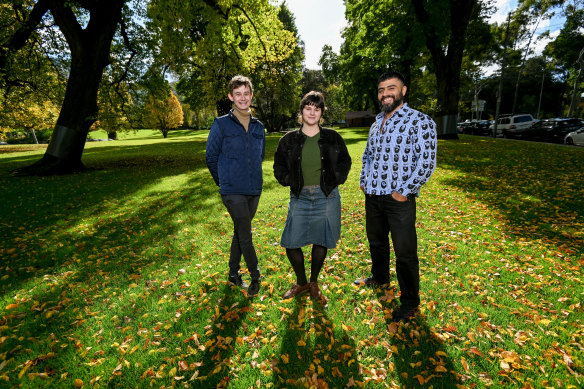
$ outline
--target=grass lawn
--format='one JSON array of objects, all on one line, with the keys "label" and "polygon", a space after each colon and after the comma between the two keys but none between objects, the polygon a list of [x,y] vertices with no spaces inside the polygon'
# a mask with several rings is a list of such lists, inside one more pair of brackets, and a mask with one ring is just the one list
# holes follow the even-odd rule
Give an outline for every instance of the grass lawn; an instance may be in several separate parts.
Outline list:
[{"label": "grass lawn", "polygon": [[392,264],[392,282],[388,288],[356,288],[351,281],[368,274],[370,264],[364,222],[364,200],[357,185],[367,129],[341,129],[354,162],[347,184],[341,187],[343,232],[337,248],[330,250],[320,280],[329,303],[325,309],[307,297],[283,301],[280,296],[296,281],[279,240],[285,220],[289,191],[278,184],[272,174],[273,155],[280,135],[268,135],[264,175],[264,190],[254,225],[254,237],[264,278],[259,296],[252,299],[226,282],[232,224],[204,162],[206,131],[176,132],[165,139],[158,133],[141,131],[114,142],[87,142],[84,158],[88,171],[74,175],[50,177],[10,177],[9,170],[36,161],[47,146],[0,146],[0,387],[222,387],[243,388],[440,387],[579,388],[584,386],[584,148],[465,136],[457,141],[439,141],[439,166],[418,200],[418,228],[421,269],[422,314],[411,323],[396,325],[390,320],[399,292]]}]

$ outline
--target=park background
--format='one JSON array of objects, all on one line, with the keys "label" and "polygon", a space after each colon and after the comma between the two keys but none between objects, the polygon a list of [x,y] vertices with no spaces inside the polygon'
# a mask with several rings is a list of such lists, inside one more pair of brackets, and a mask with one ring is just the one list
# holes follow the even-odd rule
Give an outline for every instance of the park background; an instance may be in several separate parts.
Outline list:
[{"label": "park background", "polygon": [[[479,1],[346,1],[340,47],[322,46],[318,69],[307,68],[304,42],[317,32],[300,37],[293,14],[285,3],[262,0],[142,1],[109,0],[105,2],[28,0],[0,3],[0,91],[0,158],[0,386],[13,387],[356,387],[581,387],[583,378],[582,270],[583,260],[582,148],[457,135],[455,119],[492,118],[498,113],[529,112],[540,118],[583,115],[581,82],[584,14],[582,1],[518,1],[500,18],[492,18],[501,2]],[[409,85],[407,103],[430,114],[439,125],[438,167],[418,202],[423,310],[414,322],[399,326],[389,321],[397,293],[395,282],[385,289],[354,288],[351,281],[368,273],[369,260],[363,222],[364,205],[356,183],[368,127],[345,127],[346,112],[377,112],[375,88],[378,74],[395,67],[403,72]],[[344,136],[354,163],[348,182],[343,187],[343,237],[337,249],[329,254],[321,280],[330,303],[325,309],[306,299],[282,301],[280,296],[294,280],[279,242],[289,194],[272,178],[271,163],[277,140],[295,125],[299,98],[313,88],[324,92],[328,107],[324,118]],[[204,163],[205,142],[212,119],[230,109],[225,85],[237,72],[251,76],[255,89],[253,108],[268,130],[263,194],[254,229],[265,277],[259,297],[252,299],[226,283],[226,251],[232,227]],[[486,100],[484,112],[472,112],[472,101]]]},{"label": "park background", "polygon": [[[582,148],[462,135],[458,141],[438,141],[438,168],[418,199],[419,252],[421,264],[421,316],[405,326],[390,322],[398,292],[393,263],[390,288],[358,288],[351,281],[369,273],[370,261],[364,223],[364,198],[357,184],[368,128],[340,129],[354,163],[346,184],[342,186],[342,236],[336,249],[330,249],[319,282],[329,302],[325,309],[306,297],[284,301],[280,297],[296,281],[279,241],[285,221],[289,191],[277,183],[272,173],[273,154],[281,134],[268,134],[264,166],[264,188],[253,231],[263,277],[259,296],[250,300],[242,290],[227,283],[228,261],[232,224],[203,160],[207,130],[171,132],[165,140],[159,132],[143,130],[115,142],[88,142],[85,158],[88,169],[79,174],[42,177],[12,177],[8,171],[38,159],[45,145],[11,146],[11,152],[0,154],[2,288],[0,326],[0,386],[13,387],[271,387],[451,387],[580,388],[584,377],[584,277],[584,234]],[[516,160],[524,161],[525,167],[516,170]]]}]

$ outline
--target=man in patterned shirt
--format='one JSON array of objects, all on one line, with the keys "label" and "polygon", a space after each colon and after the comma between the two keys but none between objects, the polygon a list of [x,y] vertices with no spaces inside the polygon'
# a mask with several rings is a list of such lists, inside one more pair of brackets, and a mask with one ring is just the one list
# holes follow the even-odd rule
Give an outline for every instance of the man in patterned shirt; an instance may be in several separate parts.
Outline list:
[{"label": "man in patterned shirt", "polygon": [[376,118],[370,129],[367,143],[362,159],[362,169],[360,177],[360,186],[365,194],[366,220],[366,228],[372,262],[370,277],[355,280],[355,284],[380,285],[389,283],[389,268],[390,250],[388,234],[390,233],[396,257],[396,273],[401,294],[400,298],[401,306],[392,313],[393,322],[407,321],[417,313],[420,304],[419,289],[419,261],[417,253],[416,216],[416,198],[422,185],[428,181],[436,166],[436,152],[437,146],[435,122],[427,115],[411,108],[403,101],[407,90],[403,76],[397,72],[382,74],[378,82],[378,98],[382,111]]}]

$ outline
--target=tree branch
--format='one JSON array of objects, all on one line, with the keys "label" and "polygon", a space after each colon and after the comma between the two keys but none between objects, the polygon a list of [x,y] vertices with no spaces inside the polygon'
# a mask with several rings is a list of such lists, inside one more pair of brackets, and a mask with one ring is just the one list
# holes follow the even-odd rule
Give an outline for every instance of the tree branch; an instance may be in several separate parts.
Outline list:
[{"label": "tree branch", "polygon": [[[39,0],[34,6],[31,11],[28,18],[25,21],[14,33],[7,41],[0,44],[0,47],[8,49],[10,51],[17,51],[25,45],[30,36],[49,9],[49,0]],[[3,53],[1,57],[5,57]]]},{"label": "tree branch", "polygon": [[210,0],[204,0],[204,3],[208,6],[213,9],[222,16],[223,16],[224,19],[227,19],[229,15],[224,11],[221,8],[216,1]]},{"label": "tree branch", "polygon": [[236,8],[243,12],[244,16],[245,16],[252,26],[264,50],[264,60],[265,58],[267,63],[267,49],[263,41],[255,24],[244,9],[237,5],[233,7]]},{"label": "tree branch", "polygon": [[123,38],[124,44],[131,54],[124,67],[124,72],[117,81],[118,84],[127,78],[129,71],[130,66],[133,59],[137,54],[137,52],[132,45],[127,32],[126,21],[121,17],[120,24],[120,32]]},{"label": "tree branch", "polygon": [[49,8],[57,25],[65,37],[71,51],[79,52],[83,46],[81,38],[83,30],[79,24],[75,15],[70,7],[65,5],[64,2],[57,0],[48,0],[50,4]]}]

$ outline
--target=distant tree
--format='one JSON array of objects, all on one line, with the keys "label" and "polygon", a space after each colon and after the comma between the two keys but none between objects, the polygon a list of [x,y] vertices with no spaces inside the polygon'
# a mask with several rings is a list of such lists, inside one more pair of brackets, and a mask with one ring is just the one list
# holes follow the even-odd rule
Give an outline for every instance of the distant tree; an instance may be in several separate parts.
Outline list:
[{"label": "distant tree", "polygon": [[[472,35],[468,30],[469,24],[480,28],[481,33],[489,33],[485,20],[487,15],[486,0],[396,0],[380,2],[365,0],[346,0],[346,18],[349,23],[343,34],[344,41],[338,58],[341,69],[343,88],[349,107],[356,110],[376,109],[378,105],[375,87],[378,76],[389,69],[398,70],[403,74],[409,87],[406,100],[416,106],[433,107],[441,138],[456,137],[456,119],[460,94],[460,80],[465,50],[472,46],[482,45],[481,38],[467,44],[468,37]],[[326,75],[336,62],[334,57],[325,52]],[[470,48],[469,54],[481,53],[479,49]],[[434,88],[428,88],[425,82],[434,82]],[[430,92],[423,96],[421,90]]]},{"label": "distant tree", "polygon": [[284,31],[288,32],[292,38],[292,43],[285,55],[271,61],[260,60],[257,67],[250,74],[256,88],[254,108],[258,116],[263,122],[268,132],[284,130],[290,119],[295,117],[300,99],[302,73],[304,56],[303,45],[299,38],[294,16],[284,2],[278,9],[277,17],[282,26]]},{"label": "distant tree", "polygon": [[6,132],[11,132],[15,130],[23,130],[28,133],[35,143],[39,143],[35,131],[42,130],[49,130],[53,128],[57,120],[65,88],[65,83],[58,70],[51,66],[47,58],[40,53],[35,53],[34,65],[27,61],[19,62],[11,67],[11,73],[8,79],[4,78],[4,82],[0,81],[0,126]]},{"label": "distant tree", "polygon": [[127,86],[125,89],[123,85],[116,85],[115,87],[110,84],[103,83],[99,91],[97,103],[99,108],[96,122],[93,124],[92,129],[101,129],[106,131],[109,139],[117,139],[117,135],[118,131],[128,130],[131,126],[128,116],[133,109],[132,100]]},{"label": "distant tree", "polygon": [[566,19],[564,25],[556,39],[548,44],[544,50],[544,54],[554,59],[554,63],[559,73],[565,75],[564,79],[570,87],[570,97],[568,105],[569,107],[564,114],[571,116],[577,116],[581,115],[583,111],[579,109],[576,103],[583,91],[580,84],[584,70],[584,33],[581,28],[584,24],[584,9],[582,1],[575,1],[571,4],[567,4],[562,10]]},{"label": "distant tree", "polygon": [[341,83],[342,77],[340,65],[338,56],[333,50],[332,46],[325,44],[322,48],[322,52],[318,62],[322,69],[322,74],[326,81],[332,84]]},{"label": "distant tree", "polygon": [[[328,47],[323,48],[322,63],[324,75],[329,81],[333,78],[341,79],[346,99],[350,108],[354,110],[377,110],[378,105],[376,89],[377,80],[381,73],[391,69],[402,72],[409,86],[413,70],[428,65],[418,62],[420,56],[425,50],[423,31],[415,20],[414,10],[410,1],[398,0],[379,2],[364,0],[347,0],[345,16],[349,24],[343,32],[343,40],[339,56],[335,57]],[[405,96],[408,101],[412,90]]]},{"label": "distant tree", "polygon": [[170,92],[169,96],[165,98],[158,98],[154,95],[150,95],[144,109],[144,126],[147,128],[151,128],[160,130],[164,138],[167,138],[169,131],[177,128],[181,126],[183,122],[183,111],[180,102],[174,93]]},{"label": "distant tree", "polygon": [[332,124],[336,124],[344,120],[347,109],[342,92],[341,87],[333,84],[326,87],[323,92],[325,97],[326,111],[323,116],[326,123]]},{"label": "distant tree", "polygon": [[460,93],[461,72],[464,52],[467,42],[467,29],[472,19],[481,16],[480,0],[452,0],[446,1],[412,0],[412,4],[414,8],[417,21],[421,27],[424,34],[426,46],[432,57],[434,73],[436,77],[438,109],[437,114],[438,138],[457,138],[457,131],[456,126]]},{"label": "distant tree", "polygon": [[329,84],[325,78],[322,71],[320,70],[304,69],[302,76],[301,85],[302,85],[301,94],[303,96],[307,93],[311,91],[319,91],[323,92],[328,88]]},{"label": "distant tree", "polygon": [[39,143],[37,138],[36,131],[49,129],[54,126],[58,116],[59,108],[55,103],[47,99],[41,100],[37,100],[30,95],[26,95],[17,100],[13,97],[10,101],[6,101],[0,107],[0,127],[6,132],[11,132],[15,130],[24,130],[32,138],[35,143]]}]

